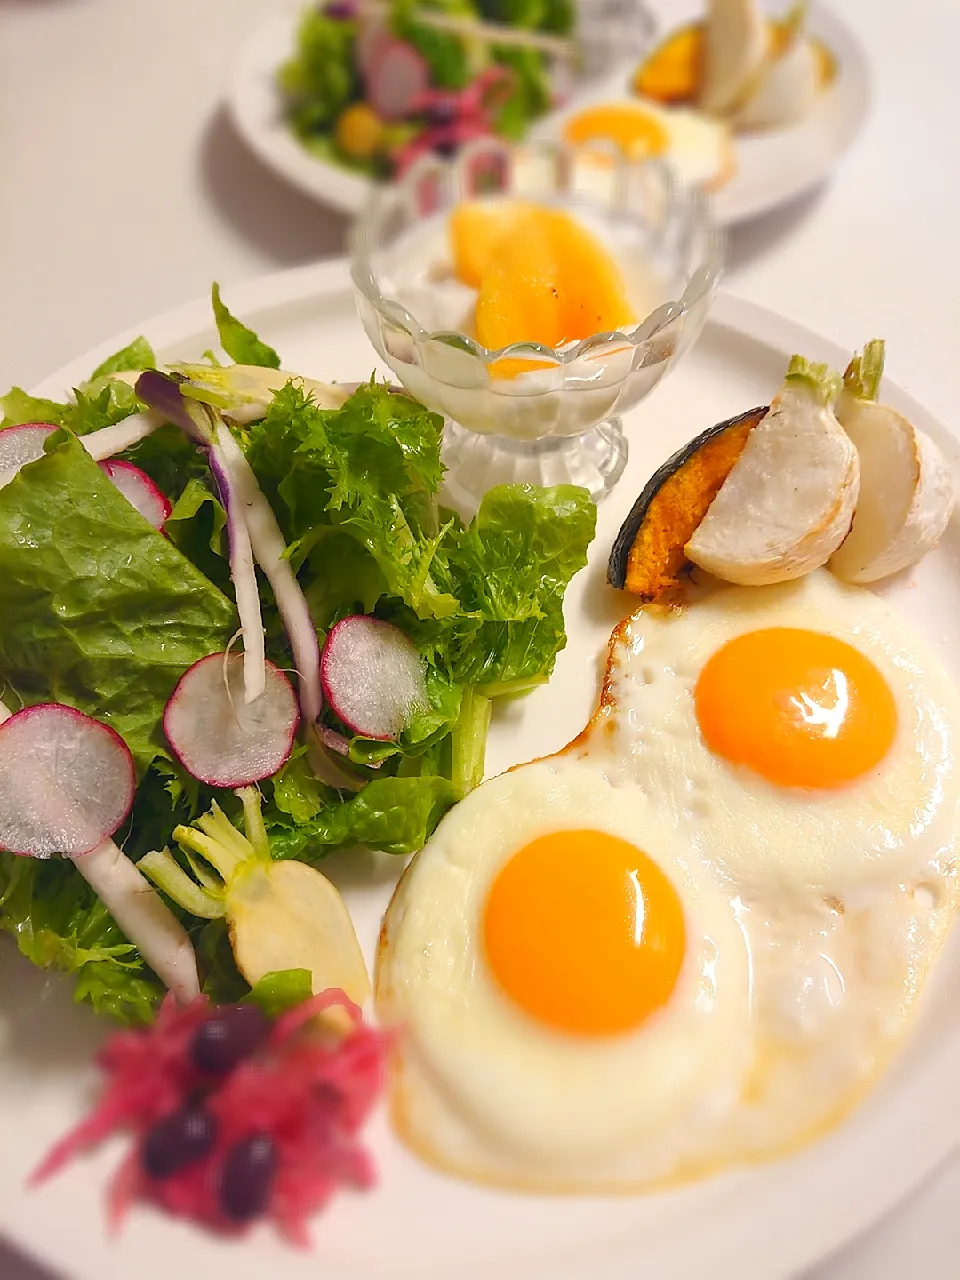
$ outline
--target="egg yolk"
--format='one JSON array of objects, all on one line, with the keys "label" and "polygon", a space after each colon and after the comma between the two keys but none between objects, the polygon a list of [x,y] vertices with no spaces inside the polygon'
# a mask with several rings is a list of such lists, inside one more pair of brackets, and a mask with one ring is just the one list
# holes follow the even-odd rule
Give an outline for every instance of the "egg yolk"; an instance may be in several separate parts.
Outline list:
[{"label": "egg yolk", "polygon": [[583,1036],[612,1036],[635,1028],[668,1002],[681,969],[686,944],[683,910],[674,886],[656,864],[632,843],[594,829],[553,832],[524,846],[504,866],[493,883],[486,905],[483,930],[487,961],[502,990],[528,1014],[555,1029]]},{"label": "egg yolk", "polygon": [[633,161],[663,155],[668,148],[668,136],[662,124],[649,113],[628,104],[608,104],[587,109],[568,120],[564,130],[566,140],[576,145],[599,141],[609,141],[616,145],[628,159]]},{"label": "egg yolk", "polygon": [[897,728],[897,707],[888,685],[874,664],[856,648],[832,636],[803,629],[771,628],[743,634],[716,651],[703,667],[695,689],[696,715],[706,746],[729,761],[745,765],[775,784],[810,789],[838,788],[869,772],[883,759],[892,744]]}]

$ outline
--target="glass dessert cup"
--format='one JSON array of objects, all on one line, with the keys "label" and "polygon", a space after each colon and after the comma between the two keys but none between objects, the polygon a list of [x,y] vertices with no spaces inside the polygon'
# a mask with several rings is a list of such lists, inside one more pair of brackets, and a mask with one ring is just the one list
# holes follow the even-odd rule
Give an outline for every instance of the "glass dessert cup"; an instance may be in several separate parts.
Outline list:
[{"label": "glass dessert cup", "polygon": [[[425,156],[399,182],[378,189],[355,226],[352,239],[352,274],[360,318],[376,351],[406,390],[428,407],[445,416],[446,502],[469,515],[488,489],[499,483],[578,484],[599,501],[616,483],[628,457],[621,416],[645,398],[682,357],[702,330],[721,275],[723,242],[699,193],[679,186],[668,167],[656,162],[630,162],[604,146],[573,147],[556,141],[528,142],[516,147],[496,139],[482,139],[449,160]],[[475,294],[454,277],[447,225],[449,215],[462,201],[516,199],[568,210],[596,234],[621,269],[635,316],[645,317],[621,331],[599,333],[556,349],[527,341],[490,351],[471,335]]]}]

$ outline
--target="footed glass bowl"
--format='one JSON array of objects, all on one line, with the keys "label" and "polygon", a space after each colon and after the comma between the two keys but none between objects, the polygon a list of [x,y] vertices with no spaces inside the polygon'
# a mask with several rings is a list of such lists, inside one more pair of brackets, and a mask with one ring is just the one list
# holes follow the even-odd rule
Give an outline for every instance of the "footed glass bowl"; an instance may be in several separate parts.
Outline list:
[{"label": "footed glass bowl", "polygon": [[[482,139],[449,160],[427,155],[397,183],[378,189],[355,226],[352,239],[352,272],[360,317],[377,352],[410,394],[445,417],[446,501],[468,515],[492,485],[509,482],[582,484],[597,501],[613,488],[625,465],[627,449],[620,416],[646,397],[700,334],[718,284],[722,265],[722,235],[711,223],[700,193],[679,186],[668,167],[656,162],[631,162],[604,146],[573,147],[556,141],[529,142],[515,147],[496,139]],[[471,335],[476,294],[455,277],[448,231],[449,214],[463,201],[515,198],[569,210],[602,241],[621,269],[634,314],[646,317],[623,331],[601,333],[556,349],[528,341],[489,351]]]}]

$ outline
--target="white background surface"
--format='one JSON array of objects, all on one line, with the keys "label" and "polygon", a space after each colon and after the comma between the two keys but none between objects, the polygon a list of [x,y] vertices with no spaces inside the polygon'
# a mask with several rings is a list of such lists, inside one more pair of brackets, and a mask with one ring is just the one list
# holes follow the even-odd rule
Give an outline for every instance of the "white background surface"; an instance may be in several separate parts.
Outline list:
[{"label": "white background surface", "polygon": [[[217,277],[228,295],[231,282],[343,250],[344,222],[286,188],[245,154],[218,105],[235,52],[268,8],[268,0],[0,0],[0,386],[31,383],[102,338],[206,290]],[[861,31],[875,74],[875,106],[867,128],[834,181],[814,196],[733,234],[725,287],[820,330],[851,348],[876,335],[887,338],[889,375],[960,431],[960,138],[955,124],[960,98],[955,62],[960,42],[960,6],[950,0],[835,0],[836,9]],[[960,1157],[881,1226],[823,1266],[808,1280],[957,1280],[960,1268]],[[18,1279],[17,1263],[0,1254],[0,1277]]]}]

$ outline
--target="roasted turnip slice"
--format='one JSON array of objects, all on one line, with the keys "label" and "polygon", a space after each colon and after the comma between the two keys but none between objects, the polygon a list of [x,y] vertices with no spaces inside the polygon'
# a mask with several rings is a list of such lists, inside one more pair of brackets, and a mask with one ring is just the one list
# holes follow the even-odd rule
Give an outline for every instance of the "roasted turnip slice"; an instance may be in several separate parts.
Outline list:
[{"label": "roasted turnip slice", "polygon": [[393,624],[363,615],[353,615],[336,624],[330,631],[322,654],[321,669],[324,691],[334,713],[353,731],[366,737],[383,740],[395,740],[417,710],[427,702],[422,660],[411,640]]},{"label": "roasted turnip slice", "polygon": [[951,518],[955,500],[952,470],[936,443],[899,413],[876,402],[883,368],[884,344],[878,340],[867,344],[862,355],[854,358],[844,375],[844,389],[837,403],[837,416],[859,454],[861,476],[859,497],[850,533],[831,559],[828,566],[838,577],[853,583],[875,582],[915,563],[940,540]]},{"label": "roasted turnip slice", "polygon": [[0,847],[14,853],[44,858],[58,853],[73,857],[87,853],[116,832],[131,810],[136,786],[134,765],[128,747],[113,729],[69,707],[50,703],[32,706],[10,716],[0,727]]},{"label": "roasted turnip slice", "polygon": [[23,466],[43,457],[45,441],[59,429],[54,425],[42,423],[26,423],[9,427],[0,431],[0,487],[4,486],[12,480]]},{"label": "roasted turnip slice", "polygon": [[813,365],[797,356],[793,357],[784,384],[763,420],[751,431],[736,462],[685,549],[689,560],[723,580],[746,585],[763,585],[798,578],[825,564],[846,536],[852,520],[859,489],[859,463],[856,450],[831,409],[840,389],[840,378],[823,365]]},{"label": "roasted turnip slice", "polygon": [[161,531],[172,510],[170,502],[143,470],[128,462],[119,460],[100,461],[99,466],[132,506],[157,530]]},{"label": "roasted turnip slice", "polygon": [[241,787],[273,775],[289,757],[298,723],[297,699],[288,677],[271,662],[265,661],[265,691],[250,704],[243,701],[243,664],[242,655],[217,653],[199,660],[184,673],[167,704],[164,715],[164,730],[171,748],[191,775],[210,785],[221,787]]}]

